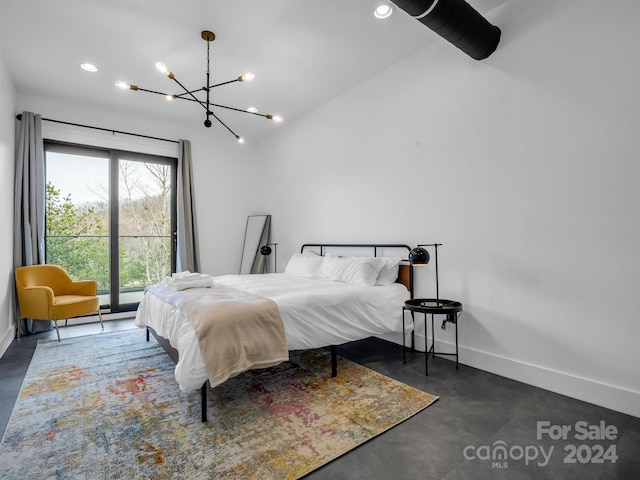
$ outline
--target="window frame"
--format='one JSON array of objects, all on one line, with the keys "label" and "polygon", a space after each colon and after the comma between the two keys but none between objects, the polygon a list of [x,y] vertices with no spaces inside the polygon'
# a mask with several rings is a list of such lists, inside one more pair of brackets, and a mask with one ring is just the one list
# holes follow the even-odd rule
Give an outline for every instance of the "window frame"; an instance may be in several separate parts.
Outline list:
[{"label": "window frame", "polygon": [[[44,144],[45,168],[45,186],[47,182],[47,152],[102,158],[108,160],[109,194],[108,206],[109,210],[109,304],[100,306],[109,309],[112,313],[137,310],[139,302],[120,304],[119,231],[120,221],[119,214],[119,178],[120,172],[118,166],[119,160],[135,161],[165,165],[171,167],[170,183],[171,181],[170,208],[171,256],[170,263],[172,272],[176,270],[177,247],[177,184],[178,158],[174,157],[130,151],[116,148],[102,147],[45,139]],[[47,258],[47,236],[45,227],[45,258]]]}]

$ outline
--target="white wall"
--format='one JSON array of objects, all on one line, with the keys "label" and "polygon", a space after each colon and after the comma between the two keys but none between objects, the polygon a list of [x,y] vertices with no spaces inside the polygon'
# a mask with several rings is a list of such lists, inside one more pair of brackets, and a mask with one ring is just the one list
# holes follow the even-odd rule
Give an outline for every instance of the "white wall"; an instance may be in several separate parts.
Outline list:
[{"label": "white wall", "polygon": [[4,60],[0,54],[0,204],[8,207],[0,209],[0,223],[3,227],[0,231],[0,280],[0,319],[0,355],[6,350],[14,336],[15,328],[14,318],[13,261],[13,255],[11,247],[13,243],[13,197],[14,185],[15,121],[14,115],[15,101],[14,87],[9,77]]},{"label": "white wall", "polygon": [[[273,240],[279,242],[279,270],[303,242],[362,242],[445,243],[440,253],[441,296],[461,300],[466,308],[460,324],[461,362],[640,417],[639,295],[640,279],[640,189],[638,128],[640,124],[638,33],[639,13],[636,1],[548,0],[533,2],[513,0],[487,18],[503,30],[502,42],[491,58],[478,63],[442,40],[373,78],[294,123],[262,145],[267,208],[274,217]],[[421,270],[417,296],[433,295],[433,288]],[[438,336],[451,343],[451,331]]]}]

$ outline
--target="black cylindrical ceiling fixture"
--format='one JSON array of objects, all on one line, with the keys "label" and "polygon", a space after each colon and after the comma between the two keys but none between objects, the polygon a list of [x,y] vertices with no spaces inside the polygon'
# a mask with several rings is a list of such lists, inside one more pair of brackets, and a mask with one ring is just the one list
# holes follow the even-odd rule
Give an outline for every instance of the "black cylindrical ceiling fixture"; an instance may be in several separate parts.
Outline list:
[{"label": "black cylindrical ceiling fixture", "polygon": [[500,40],[501,32],[499,28],[491,24],[464,0],[391,0],[399,7],[474,59],[479,60],[485,59],[495,51]]}]

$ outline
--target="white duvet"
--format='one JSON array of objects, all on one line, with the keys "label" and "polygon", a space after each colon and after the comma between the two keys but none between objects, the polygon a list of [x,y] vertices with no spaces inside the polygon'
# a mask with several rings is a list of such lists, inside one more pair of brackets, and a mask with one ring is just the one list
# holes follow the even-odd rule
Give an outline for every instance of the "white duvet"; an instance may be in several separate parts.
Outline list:
[{"label": "white duvet", "polygon": [[[231,275],[214,277],[214,284],[219,283],[272,299],[278,306],[283,322],[289,350],[309,349],[341,344],[351,341],[391,332],[403,332],[403,320],[407,332],[413,327],[410,318],[404,321],[402,307],[409,298],[409,291],[399,283],[383,286],[363,286],[329,280],[280,273],[256,275]],[[159,295],[161,289],[149,288],[137,310],[135,324],[140,327],[150,326],[161,336],[167,339],[180,355],[174,374],[181,390],[187,392],[201,387],[207,378],[206,368],[200,351],[198,339],[189,319],[176,307],[164,301]],[[208,289],[203,288],[201,293],[206,296]]]}]

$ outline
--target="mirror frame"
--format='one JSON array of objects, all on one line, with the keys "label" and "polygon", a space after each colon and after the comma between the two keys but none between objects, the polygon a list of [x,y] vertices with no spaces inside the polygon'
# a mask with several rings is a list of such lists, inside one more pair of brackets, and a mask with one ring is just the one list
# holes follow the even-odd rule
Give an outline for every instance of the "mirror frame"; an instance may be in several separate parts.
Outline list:
[{"label": "mirror frame", "polygon": [[267,246],[269,239],[271,220],[271,215],[250,215],[247,218],[240,268],[240,274],[262,274],[266,272],[266,257],[260,251],[262,247]]}]

